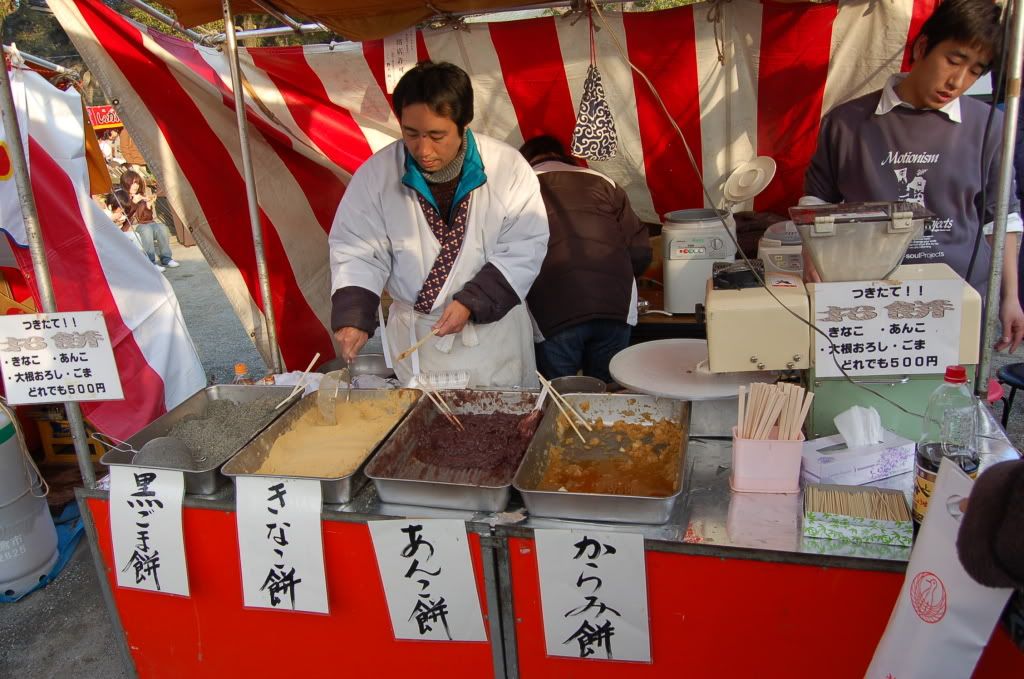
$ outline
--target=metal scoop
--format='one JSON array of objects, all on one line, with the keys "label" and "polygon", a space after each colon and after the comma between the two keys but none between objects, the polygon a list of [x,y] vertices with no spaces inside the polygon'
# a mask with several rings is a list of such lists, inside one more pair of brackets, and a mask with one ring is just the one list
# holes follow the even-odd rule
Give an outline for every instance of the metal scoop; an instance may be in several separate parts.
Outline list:
[{"label": "metal scoop", "polygon": [[317,405],[321,416],[322,424],[332,426],[337,423],[336,408],[338,395],[343,381],[348,386],[346,400],[350,400],[351,392],[351,370],[347,367],[335,371],[329,372],[323,376],[317,394]]}]

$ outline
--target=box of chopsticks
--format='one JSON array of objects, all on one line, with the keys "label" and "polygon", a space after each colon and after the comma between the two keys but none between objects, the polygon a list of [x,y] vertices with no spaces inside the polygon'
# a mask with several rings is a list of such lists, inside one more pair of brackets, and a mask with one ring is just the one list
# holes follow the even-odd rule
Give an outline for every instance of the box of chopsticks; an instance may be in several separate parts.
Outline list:
[{"label": "box of chopsticks", "polygon": [[857,542],[904,546],[911,546],[913,541],[913,528],[911,516],[904,495],[901,491],[871,487],[811,484],[804,487],[803,534],[808,537]]}]

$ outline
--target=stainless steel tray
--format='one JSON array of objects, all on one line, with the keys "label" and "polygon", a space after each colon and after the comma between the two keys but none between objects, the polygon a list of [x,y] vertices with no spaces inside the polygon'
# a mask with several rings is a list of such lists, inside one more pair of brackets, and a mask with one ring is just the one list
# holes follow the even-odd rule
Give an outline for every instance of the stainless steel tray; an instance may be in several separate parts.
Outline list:
[{"label": "stainless steel tray", "polygon": [[[232,457],[222,470],[223,474],[230,477],[245,476],[271,476],[257,472],[269,453],[274,442],[292,427],[307,411],[318,408],[315,391],[292,407],[286,415],[278,419]],[[396,421],[395,425],[367,454],[356,470],[346,476],[322,477],[295,475],[272,475],[276,477],[312,479],[320,480],[323,502],[327,504],[346,504],[365,485],[366,479],[363,469],[374,452],[387,437],[405,418],[423,395],[417,390],[403,389],[402,392],[414,392],[419,395],[411,401],[408,408]],[[353,401],[382,399],[396,390],[384,389],[353,389],[350,396]],[[340,397],[344,399],[344,390]]]},{"label": "stainless steel tray", "polygon": [[[507,505],[511,492],[512,475],[495,483],[476,483],[470,471],[452,472],[447,479],[433,480],[419,480],[415,478],[403,478],[404,468],[419,465],[409,459],[419,435],[440,414],[428,399],[423,399],[378,451],[366,468],[366,476],[372,480],[382,501],[386,503],[417,505],[477,511],[501,512]],[[536,391],[464,390],[448,390],[441,392],[456,414],[503,412],[517,414],[526,414],[531,410],[538,396]]]},{"label": "stainless steel tray", "polygon": [[[211,401],[225,400],[237,403],[247,403],[269,395],[281,400],[291,392],[292,387],[268,385],[216,385],[200,390],[129,438],[126,442],[132,449],[138,450],[152,439],[166,435],[174,426],[188,416],[205,416]],[[195,470],[184,470],[185,494],[210,495],[216,492],[223,479],[217,471],[237,450],[224,456],[221,460],[213,462],[206,468]],[[112,448],[104,454],[100,462],[108,466],[131,466],[134,453]],[[264,422],[251,433],[250,440],[287,410],[291,404],[287,404],[270,413]],[[174,468],[152,465],[156,468]]]},{"label": "stainless steel tray", "polygon": [[[537,489],[547,465],[549,446],[559,441],[556,428],[559,412],[549,408],[539,427],[516,474],[513,485],[519,491],[530,514],[534,516],[593,521],[657,524],[668,521],[676,502],[683,492],[683,477],[690,416],[690,402],[636,394],[568,394],[564,398],[582,411],[581,405],[586,404],[585,416],[591,420],[602,418],[606,422],[622,421],[643,424],[656,420],[669,420],[682,428],[681,453],[676,492],[668,497],[634,496],[606,494],[548,491]],[[595,449],[592,455],[617,455],[618,451],[610,447],[606,450]]]}]

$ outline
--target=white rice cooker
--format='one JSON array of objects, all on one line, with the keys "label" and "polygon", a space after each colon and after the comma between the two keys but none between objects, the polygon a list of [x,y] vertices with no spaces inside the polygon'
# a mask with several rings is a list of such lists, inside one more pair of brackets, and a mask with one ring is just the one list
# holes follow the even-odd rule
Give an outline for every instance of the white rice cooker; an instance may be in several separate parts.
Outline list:
[{"label": "white rice cooker", "polygon": [[736,226],[731,212],[725,210],[703,209],[688,209],[666,213],[662,231],[664,299],[665,311],[677,314],[693,314],[697,304],[704,304],[706,282],[711,276],[714,262],[734,262],[736,255]]},{"label": "white rice cooker", "polygon": [[764,263],[765,273],[776,273],[793,274],[803,276],[802,241],[800,235],[792,221],[784,221],[773,224],[765,231],[758,244],[758,258]]}]

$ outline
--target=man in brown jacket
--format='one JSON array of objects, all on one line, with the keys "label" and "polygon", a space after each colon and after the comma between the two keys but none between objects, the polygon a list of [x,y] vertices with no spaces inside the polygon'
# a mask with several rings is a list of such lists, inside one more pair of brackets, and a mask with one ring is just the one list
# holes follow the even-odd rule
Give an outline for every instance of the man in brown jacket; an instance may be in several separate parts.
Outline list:
[{"label": "man in brown jacket", "polygon": [[637,311],[636,279],[650,263],[652,255],[647,229],[636,216],[624,191],[604,175],[576,164],[558,140],[548,135],[529,139],[519,150],[537,173],[548,216],[550,232],[547,252],[540,273],[527,296],[528,306],[543,341],[535,336],[538,369],[549,379],[579,373],[611,382],[608,363],[616,353],[628,346],[631,326],[636,324]]}]

